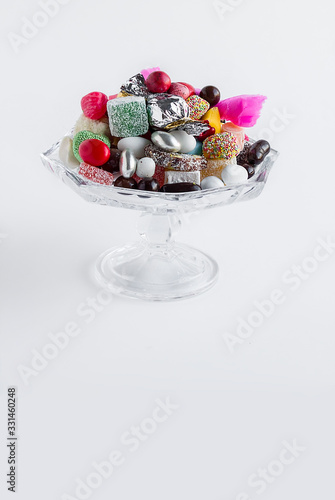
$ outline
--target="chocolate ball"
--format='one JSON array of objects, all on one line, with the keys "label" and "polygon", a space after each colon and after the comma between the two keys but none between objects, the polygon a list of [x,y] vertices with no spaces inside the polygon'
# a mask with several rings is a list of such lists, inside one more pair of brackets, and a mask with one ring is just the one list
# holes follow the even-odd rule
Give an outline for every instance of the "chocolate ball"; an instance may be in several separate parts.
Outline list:
[{"label": "chocolate ball", "polygon": [[265,140],[260,140],[251,145],[251,146],[248,151],[247,156],[247,161],[250,165],[254,165],[256,166],[260,164],[270,152],[270,144]]},{"label": "chocolate ball", "polygon": [[108,161],[100,167],[102,169],[108,172],[113,173],[119,171],[119,163],[121,155],[121,151],[117,149],[113,148],[111,148],[110,153],[110,157]]},{"label": "chocolate ball", "polygon": [[115,180],[114,185],[116,187],[126,188],[131,189],[137,189],[137,182],[132,178],[126,178],[122,176],[120,176]]},{"label": "chocolate ball", "polygon": [[220,92],[218,88],[214,86],[206,86],[201,90],[200,95],[200,97],[207,101],[211,106],[215,106],[220,100],[221,94],[220,96]]},{"label": "chocolate ball", "polygon": [[140,190],[149,191],[159,191],[159,186],[158,182],[154,179],[142,179],[138,184],[137,188]]}]

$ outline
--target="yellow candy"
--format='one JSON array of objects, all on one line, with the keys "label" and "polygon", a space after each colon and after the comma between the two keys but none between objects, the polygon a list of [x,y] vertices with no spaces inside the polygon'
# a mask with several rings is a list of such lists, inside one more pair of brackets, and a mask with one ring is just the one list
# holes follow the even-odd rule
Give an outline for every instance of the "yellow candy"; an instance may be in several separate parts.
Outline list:
[{"label": "yellow candy", "polygon": [[210,126],[214,128],[216,134],[221,133],[221,122],[219,110],[217,107],[214,107],[209,109],[206,113],[201,119],[202,120],[208,120]]},{"label": "yellow candy", "polygon": [[124,97],[132,95],[124,91],[120,91],[117,95],[117,97]]}]

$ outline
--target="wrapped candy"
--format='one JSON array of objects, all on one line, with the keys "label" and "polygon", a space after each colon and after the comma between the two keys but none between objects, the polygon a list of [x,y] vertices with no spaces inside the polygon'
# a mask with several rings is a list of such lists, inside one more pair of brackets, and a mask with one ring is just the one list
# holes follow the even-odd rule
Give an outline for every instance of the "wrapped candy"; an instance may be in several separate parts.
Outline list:
[{"label": "wrapped candy", "polygon": [[148,96],[147,105],[147,109],[149,118],[149,122],[152,127],[163,128],[172,123],[189,117],[189,108],[184,99],[178,96],[173,95],[161,94],[157,94],[152,94]]},{"label": "wrapped candy", "polygon": [[242,95],[220,101],[217,105],[222,119],[228,120],[241,127],[251,127],[255,125],[260,115],[261,110],[266,97],[261,95]]},{"label": "wrapped candy", "polygon": [[164,129],[169,130],[183,130],[188,134],[197,137],[211,129],[210,126],[205,122],[188,119],[180,120],[176,122],[170,124]]},{"label": "wrapped candy", "polygon": [[169,153],[161,150],[152,144],[145,147],[145,156],[152,158],[155,161],[156,165],[163,167],[167,170],[192,171],[199,171],[207,167],[207,161],[205,157],[186,154],[176,153]]},{"label": "wrapped candy", "polygon": [[149,92],[145,83],[145,79],[143,75],[140,73],[127,80],[121,87],[121,91],[124,93],[136,96],[148,97]]}]

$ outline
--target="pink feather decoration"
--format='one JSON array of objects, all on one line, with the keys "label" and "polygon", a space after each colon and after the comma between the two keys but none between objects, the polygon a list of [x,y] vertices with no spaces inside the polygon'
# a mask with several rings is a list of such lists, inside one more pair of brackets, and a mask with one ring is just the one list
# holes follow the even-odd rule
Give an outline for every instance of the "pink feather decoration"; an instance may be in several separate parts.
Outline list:
[{"label": "pink feather decoration", "polygon": [[260,95],[241,95],[220,101],[217,105],[219,109],[221,119],[228,120],[241,127],[251,127],[255,125],[260,115],[263,104],[267,97]]},{"label": "pink feather decoration", "polygon": [[159,67],[155,67],[153,68],[143,69],[141,72],[142,76],[143,75],[145,79],[146,80],[151,73],[155,71],[160,71],[160,68]]}]

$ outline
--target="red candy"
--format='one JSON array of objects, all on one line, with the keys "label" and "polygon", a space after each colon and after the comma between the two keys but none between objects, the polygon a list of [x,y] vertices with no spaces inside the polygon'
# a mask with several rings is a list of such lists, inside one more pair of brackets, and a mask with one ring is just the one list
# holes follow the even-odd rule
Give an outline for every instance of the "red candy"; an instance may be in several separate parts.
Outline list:
[{"label": "red candy", "polygon": [[114,176],[110,173],[105,171],[83,162],[83,163],[80,164],[79,174],[88,179],[94,182],[104,185],[112,185],[114,178]]},{"label": "red candy", "polygon": [[191,85],[187,83],[183,82],[177,82],[185,86],[189,89],[189,96],[187,97],[191,97],[190,96],[195,94],[195,88]]},{"label": "red candy", "polygon": [[79,147],[79,154],[84,163],[98,167],[103,165],[109,160],[110,156],[110,150],[108,146],[103,142],[97,139],[89,139],[82,142]]},{"label": "red candy", "polygon": [[168,91],[171,85],[171,80],[169,76],[164,72],[160,71],[153,71],[148,77],[145,82],[147,87],[150,92],[155,93],[164,93]]},{"label": "red candy", "polygon": [[81,101],[81,105],[84,115],[88,118],[94,120],[98,120],[106,114],[107,108],[108,97],[104,94],[100,92],[92,92],[83,97]]},{"label": "red candy", "polygon": [[118,94],[114,94],[114,95],[109,96],[109,100],[113,100],[113,99],[117,98]]},{"label": "red candy", "polygon": [[185,100],[190,96],[190,92],[189,88],[185,85],[181,83],[172,83],[168,91],[168,93],[174,95],[184,98]]},{"label": "red candy", "polygon": [[[210,129],[204,132],[199,136],[198,135],[197,139],[202,142],[207,138],[213,135],[215,135],[216,132],[214,127],[210,127]],[[209,122],[206,120],[205,122],[208,124]]]}]

